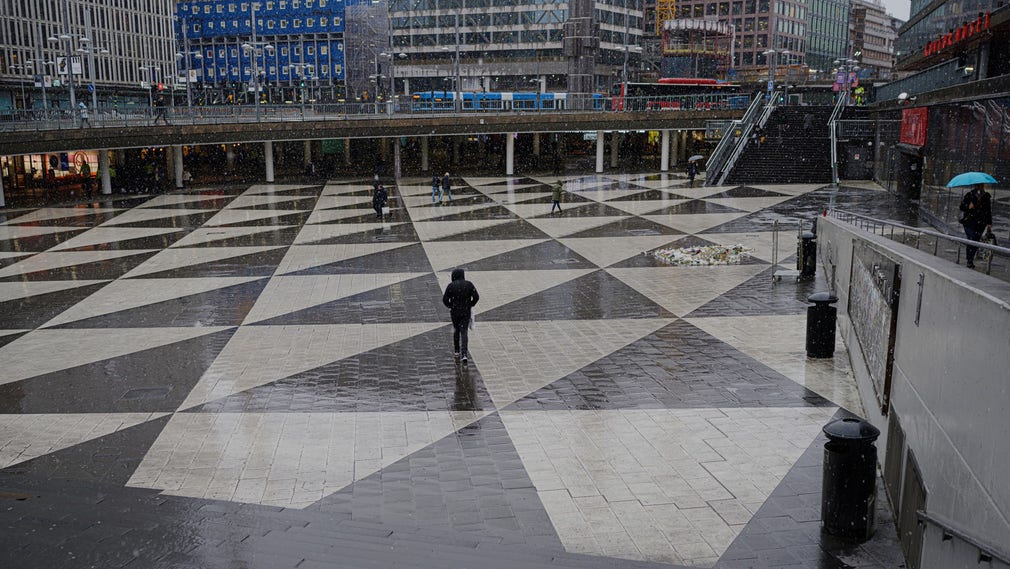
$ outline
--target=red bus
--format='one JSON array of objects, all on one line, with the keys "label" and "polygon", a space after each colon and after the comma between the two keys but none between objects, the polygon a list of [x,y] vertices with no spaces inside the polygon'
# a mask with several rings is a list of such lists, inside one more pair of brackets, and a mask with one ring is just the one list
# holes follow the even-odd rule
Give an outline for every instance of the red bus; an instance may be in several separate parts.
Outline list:
[{"label": "red bus", "polygon": [[611,94],[613,110],[663,110],[729,108],[745,108],[749,102],[749,97],[739,95],[740,89],[739,85],[713,79],[695,78],[661,78],[655,83],[641,83],[625,82],[614,84]]}]

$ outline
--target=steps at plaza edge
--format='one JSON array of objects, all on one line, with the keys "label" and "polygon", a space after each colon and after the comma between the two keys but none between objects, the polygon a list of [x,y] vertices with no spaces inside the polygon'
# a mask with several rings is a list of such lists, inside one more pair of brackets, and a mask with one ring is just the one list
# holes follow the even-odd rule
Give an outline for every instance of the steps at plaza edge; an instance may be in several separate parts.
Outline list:
[{"label": "steps at plaza edge", "polygon": [[[765,141],[759,145],[755,140],[750,140],[726,180],[726,184],[763,183],[831,183],[830,139],[827,123],[834,108],[829,106],[790,106],[775,108],[764,127]],[[814,127],[809,137],[804,128],[806,114],[812,115]]]},{"label": "steps at plaza edge", "polygon": [[[249,568],[416,568],[421,569],[479,567],[483,569],[612,568],[615,560],[526,544],[504,545],[491,536],[424,527],[423,520],[408,526],[354,519],[325,512],[168,496],[155,491],[82,481],[0,476],[0,528],[10,546],[0,550],[0,567],[55,567],[74,566],[141,567],[153,569],[195,569],[234,568],[239,561]],[[620,566],[632,569],[677,569],[673,565],[621,559]]]}]

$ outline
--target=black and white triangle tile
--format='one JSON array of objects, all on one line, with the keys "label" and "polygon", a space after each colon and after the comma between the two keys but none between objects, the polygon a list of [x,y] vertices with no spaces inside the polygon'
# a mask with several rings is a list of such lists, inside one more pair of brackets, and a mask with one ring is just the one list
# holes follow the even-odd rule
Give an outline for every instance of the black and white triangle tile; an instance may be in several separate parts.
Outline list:
[{"label": "black and white triangle tile", "polygon": [[[244,512],[219,529],[239,549],[276,534],[271,516],[283,515],[288,528],[347,523],[366,524],[372,540],[422,531],[425,541],[396,541],[398,548],[507,547],[525,563],[581,555],[578,566],[709,567],[750,559],[736,542],[767,500],[789,499],[780,483],[796,468],[807,468],[820,428],[842,408],[859,414],[859,399],[841,342],[833,360],[806,360],[802,339],[804,298],[826,284],[772,285],[771,219],[793,220],[816,209],[827,195],[816,186],[689,188],[677,174],[571,175],[560,213],[551,214],[550,188],[557,176],[460,178],[452,202],[432,203],[428,178],[403,179],[391,191],[392,216],[379,222],[370,208],[370,182],[334,180],[324,184],[258,184],[240,190],[205,188],[88,208],[56,207],[10,215],[0,227],[0,500],[28,488],[86,496],[74,523],[55,524],[50,539],[118,556],[131,538],[91,540],[97,520],[110,519],[102,501],[136,501],[158,492],[161,514],[117,509],[125,524],[133,517],[149,538],[128,553],[155,558],[158,533],[181,512]],[[440,296],[454,268],[463,267],[480,292],[466,364],[452,358],[452,327]],[[650,253],[658,248],[740,243],[753,251],[741,264],[673,267]],[[3,536],[25,560],[65,554],[35,546],[32,522],[54,514],[29,500],[14,501]],[[841,567],[826,544],[804,567]],[[259,534],[240,529],[238,519],[264,521]],[[793,253],[786,238],[778,259]],[[187,550],[207,544],[194,538]]]}]

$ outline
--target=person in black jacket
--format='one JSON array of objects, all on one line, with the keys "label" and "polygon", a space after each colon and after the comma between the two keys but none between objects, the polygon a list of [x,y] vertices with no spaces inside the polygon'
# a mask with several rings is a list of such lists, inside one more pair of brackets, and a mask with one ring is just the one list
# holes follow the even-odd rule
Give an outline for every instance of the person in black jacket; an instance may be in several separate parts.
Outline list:
[{"label": "person in black jacket", "polygon": [[449,308],[454,330],[453,339],[454,355],[461,358],[462,363],[466,363],[469,357],[468,346],[468,329],[471,319],[471,308],[477,304],[479,296],[475,286],[469,281],[464,278],[464,268],[455,268],[451,274],[451,283],[447,286],[442,300],[444,305]]},{"label": "person in black jacket", "polygon": [[[980,241],[985,232],[990,231],[992,223],[991,196],[984,189],[983,184],[976,184],[973,189],[965,194],[959,207],[963,213],[960,222],[964,227],[966,237],[973,241]],[[972,246],[966,246],[966,252],[967,268],[974,268],[974,258],[979,248]]]},{"label": "person in black jacket", "polygon": [[442,178],[441,182],[443,194],[447,197],[449,202],[452,202],[451,185],[451,181],[450,176],[447,171]]},{"label": "person in black jacket", "polygon": [[382,212],[382,208],[387,205],[388,193],[383,186],[380,184],[374,188],[373,193],[372,202],[373,208],[376,212],[377,220],[382,221],[383,217]]}]

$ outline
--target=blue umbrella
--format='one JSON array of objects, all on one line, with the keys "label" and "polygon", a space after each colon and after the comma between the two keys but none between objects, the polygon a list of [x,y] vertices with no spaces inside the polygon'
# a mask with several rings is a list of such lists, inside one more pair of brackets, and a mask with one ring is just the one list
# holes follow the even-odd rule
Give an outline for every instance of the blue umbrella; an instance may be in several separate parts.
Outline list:
[{"label": "blue umbrella", "polygon": [[974,185],[979,184],[994,184],[998,183],[997,180],[988,174],[980,172],[968,172],[957,175],[948,182],[947,187],[949,188]]}]

